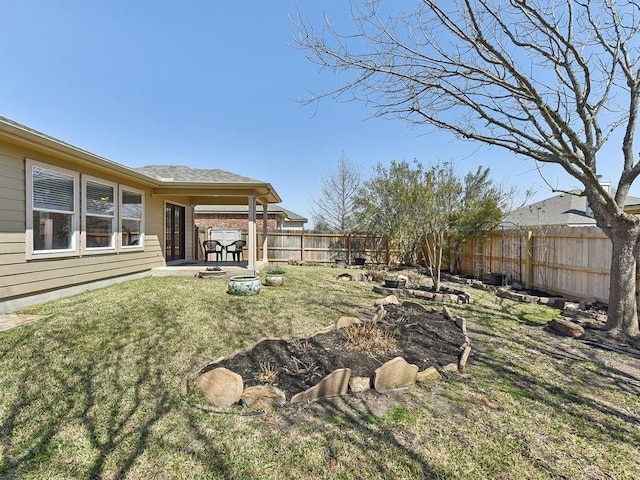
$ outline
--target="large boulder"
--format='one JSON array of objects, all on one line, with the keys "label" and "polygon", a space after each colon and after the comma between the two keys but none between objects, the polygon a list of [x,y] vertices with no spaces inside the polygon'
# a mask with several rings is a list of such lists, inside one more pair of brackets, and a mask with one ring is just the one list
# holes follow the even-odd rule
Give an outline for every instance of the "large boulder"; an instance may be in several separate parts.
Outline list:
[{"label": "large boulder", "polygon": [[400,388],[410,386],[415,384],[419,367],[413,364],[409,364],[403,357],[397,357],[390,360],[375,370],[374,387],[376,391],[382,391]]},{"label": "large boulder", "polygon": [[241,376],[223,367],[219,367],[211,370],[200,375],[196,380],[197,385],[202,389],[209,402],[214,406],[220,408],[226,408],[236,403],[238,403],[243,392],[243,380]]}]

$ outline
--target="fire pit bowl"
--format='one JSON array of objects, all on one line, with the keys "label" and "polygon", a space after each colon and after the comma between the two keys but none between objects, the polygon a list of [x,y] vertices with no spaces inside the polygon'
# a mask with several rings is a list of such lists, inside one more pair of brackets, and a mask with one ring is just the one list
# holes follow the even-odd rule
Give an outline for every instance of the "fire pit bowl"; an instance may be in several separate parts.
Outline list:
[{"label": "fire pit bowl", "polygon": [[261,282],[259,277],[251,275],[241,275],[239,276],[233,276],[229,279],[228,286],[228,293],[235,295],[243,295],[245,296],[258,294],[260,292]]},{"label": "fire pit bowl", "polygon": [[384,286],[388,288],[398,288],[402,289],[405,288],[406,284],[406,279],[398,276],[388,276],[384,278]]}]

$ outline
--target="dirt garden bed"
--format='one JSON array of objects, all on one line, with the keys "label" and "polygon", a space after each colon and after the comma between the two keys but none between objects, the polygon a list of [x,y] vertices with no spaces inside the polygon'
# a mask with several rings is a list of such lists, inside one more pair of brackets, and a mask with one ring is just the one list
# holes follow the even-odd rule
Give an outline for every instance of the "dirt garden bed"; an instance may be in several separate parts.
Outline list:
[{"label": "dirt garden bed", "polygon": [[458,363],[465,336],[453,320],[445,318],[439,310],[427,309],[419,305],[406,302],[402,305],[385,305],[386,314],[375,326],[394,348],[386,349],[363,349],[348,340],[353,336],[353,329],[366,329],[367,323],[322,333],[306,338],[289,340],[281,339],[264,339],[248,350],[208,365],[201,374],[221,366],[238,374],[243,378],[245,387],[267,384],[275,386],[284,392],[287,398],[316,385],[321,379],[338,369],[349,368],[352,376],[372,377],[375,370],[386,362],[396,357],[403,357],[408,363],[417,365],[420,371],[432,366],[442,373],[445,366]]}]

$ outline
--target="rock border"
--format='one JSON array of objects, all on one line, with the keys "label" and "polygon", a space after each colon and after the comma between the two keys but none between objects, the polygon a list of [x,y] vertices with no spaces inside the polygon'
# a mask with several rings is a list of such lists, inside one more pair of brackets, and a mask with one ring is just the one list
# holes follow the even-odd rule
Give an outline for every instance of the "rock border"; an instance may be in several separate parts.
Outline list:
[{"label": "rock border", "polygon": [[454,293],[444,293],[425,291],[427,290],[414,289],[410,287],[402,288],[392,288],[379,285],[375,285],[372,290],[376,293],[386,295],[394,295],[398,297],[416,298],[441,303],[447,303],[466,304],[471,302],[471,296],[469,293],[462,290],[458,290]]},{"label": "rock border", "polygon": [[[372,377],[352,377],[350,368],[337,369],[322,379],[314,386],[294,395],[289,400],[289,404],[306,403],[325,398],[347,394],[354,394],[373,389],[378,392],[409,388],[418,383],[441,381],[445,373],[460,373],[465,371],[471,351],[471,341],[466,333],[466,320],[462,317],[452,315],[447,307],[443,306],[442,315],[457,325],[463,333],[465,341],[460,347],[458,362],[446,365],[440,371],[433,365],[420,372],[417,365],[409,364],[401,355],[386,362],[374,371]],[[278,388],[267,385],[263,388],[245,387],[241,376],[223,367],[219,367],[207,370],[207,367],[240,354],[246,354],[263,342],[272,341],[292,341],[279,337],[263,337],[249,347],[234,351],[231,355],[218,358],[199,370],[194,382],[203,392],[213,407],[223,409],[238,405],[243,407],[247,412],[279,408],[287,403],[286,395]],[[326,327],[315,333],[309,338],[363,322],[360,318],[352,317],[340,317],[335,323]],[[376,301],[376,310],[370,322],[381,320],[385,314],[384,305],[401,303],[395,295],[390,295]],[[414,302],[406,301],[404,305],[425,307]],[[183,384],[182,393],[186,396],[188,386]]]}]

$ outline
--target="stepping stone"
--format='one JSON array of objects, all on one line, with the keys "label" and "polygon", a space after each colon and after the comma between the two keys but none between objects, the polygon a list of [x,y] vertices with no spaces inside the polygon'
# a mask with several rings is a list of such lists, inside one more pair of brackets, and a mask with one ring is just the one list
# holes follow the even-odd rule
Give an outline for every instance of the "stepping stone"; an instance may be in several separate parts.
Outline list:
[{"label": "stepping stone", "polygon": [[226,408],[238,402],[243,392],[243,380],[241,376],[223,367],[219,367],[202,374],[196,380],[197,385],[201,388],[209,401],[214,406],[220,408]]},{"label": "stepping stone", "polygon": [[316,385],[308,389],[293,396],[291,399],[291,404],[307,401],[313,401],[322,398],[340,395],[347,393],[351,371],[350,369],[337,369],[325,377]]},{"label": "stepping stone", "polygon": [[413,364],[409,364],[403,357],[396,357],[375,370],[374,387],[376,391],[382,391],[410,386],[415,383],[418,370],[418,366]]}]

